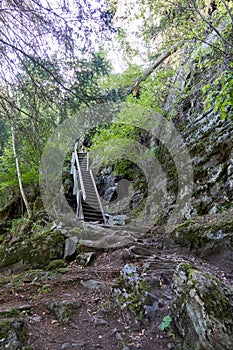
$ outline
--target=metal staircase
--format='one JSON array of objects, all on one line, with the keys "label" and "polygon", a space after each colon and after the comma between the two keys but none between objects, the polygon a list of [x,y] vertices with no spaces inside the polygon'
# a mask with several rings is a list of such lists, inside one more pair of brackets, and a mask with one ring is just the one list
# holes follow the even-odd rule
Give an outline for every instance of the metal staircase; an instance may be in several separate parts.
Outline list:
[{"label": "metal staircase", "polygon": [[76,143],[72,157],[71,174],[73,174],[74,186],[73,190],[73,194],[76,195],[77,204],[76,217],[85,221],[99,223],[106,223],[106,220],[103,209],[98,192],[92,172],[89,168],[89,163],[87,153],[83,152],[77,152],[77,145]]}]

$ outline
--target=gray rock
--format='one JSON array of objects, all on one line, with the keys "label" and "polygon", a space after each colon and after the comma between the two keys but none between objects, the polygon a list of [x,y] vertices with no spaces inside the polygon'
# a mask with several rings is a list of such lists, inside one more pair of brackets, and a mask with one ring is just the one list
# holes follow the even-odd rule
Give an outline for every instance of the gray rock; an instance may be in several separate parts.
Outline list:
[{"label": "gray rock", "polygon": [[104,283],[94,280],[90,279],[91,280],[81,280],[80,282],[83,287],[90,289],[104,289],[105,287]]},{"label": "gray rock", "polygon": [[76,236],[68,238],[65,241],[65,248],[64,255],[64,259],[66,259],[72,256],[76,253],[78,241],[78,237]]},{"label": "gray rock", "polygon": [[62,344],[62,345],[60,349],[62,350],[66,350],[71,348],[69,343],[66,343]]},{"label": "gray rock", "polygon": [[[22,349],[22,345],[18,338],[17,334],[13,331],[10,330],[8,333],[8,336],[6,340],[2,343],[3,347],[0,344],[0,349],[9,350],[17,350]],[[4,343],[6,344],[3,344]]]},{"label": "gray rock", "polygon": [[1,319],[0,322],[0,350],[21,350],[22,348],[22,341],[25,336],[25,325],[23,320],[9,319]]},{"label": "gray rock", "polygon": [[141,326],[146,323],[150,322],[154,318],[155,314],[158,309],[158,303],[157,299],[150,291],[151,287],[147,280],[143,277],[141,273],[135,265],[130,264],[126,264],[121,271],[120,276],[116,282],[112,287],[111,295],[112,299],[117,306],[124,312],[124,316],[127,323],[131,325],[131,328],[137,330]]},{"label": "gray rock", "polygon": [[118,225],[121,226],[126,224],[126,221],[128,217],[126,216],[128,215],[114,215],[116,216],[111,216],[108,221],[109,225],[112,226]]},{"label": "gray rock", "polygon": [[12,272],[17,272],[25,270],[29,267],[33,269],[42,267],[46,265],[53,260],[62,258],[64,250],[64,236],[59,232],[48,228],[34,233],[30,236],[20,236],[16,237],[10,241],[7,245],[0,245],[0,271],[4,272],[9,270]]},{"label": "gray rock", "polygon": [[73,349],[80,350],[84,349],[87,343],[82,341],[76,343],[72,343],[72,345]]},{"label": "gray rock", "polygon": [[61,324],[65,324],[69,323],[72,319],[76,311],[81,307],[81,304],[82,303],[65,300],[63,301],[51,302],[47,304],[47,307],[49,311],[53,313],[53,314],[56,318]]},{"label": "gray rock", "polygon": [[85,348],[86,344],[86,342],[80,341],[81,342],[71,343],[73,344],[67,343],[61,344],[63,345],[59,348],[62,350],[73,350],[73,349],[77,350],[81,350]]},{"label": "gray rock", "polygon": [[96,255],[96,253],[94,252],[83,252],[78,255],[77,259],[76,259],[79,264],[85,266],[89,265],[92,260]]},{"label": "gray rock", "polygon": [[112,186],[110,187],[109,187],[105,190],[103,198],[105,200],[108,202],[110,202],[113,198],[115,194],[116,196],[116,191],[117,187],[116,186]]},{"label": "gray rock", "polygon": [[108,323],[107,321],[101,318],[94,315],[92,315],[90,316],[90,320],[94,325],[95,326],[104,325]]},{"label": "gray rock", "polygon": [[174,237],[175,242],[184,247],[188,248],[196,254],[199,257],[213,263],[221,268],[221,265],[231,273],[233,266],[233,247],[232,243],[233,236],[233,232],[232,228],[233,224],[233,209],[231,209],[226,212],[209,215],[205,217],[189,220],[188,220],[177,227],[175,231],[172,234],[173,239]]},{"label": "gray rock", "polygon": [[232,333],[233,335],[233,291],[232,287],[226,285],[217,278],[209,273],[203,272],[194,266],[186,263],[182,263],[178,266],[174,276],[174,283],[173,287],[174,295],[174,300],[172,308],[176,324],[181,334],[183,335],[186,348],[194,350],[231,350],[233,342]]}]

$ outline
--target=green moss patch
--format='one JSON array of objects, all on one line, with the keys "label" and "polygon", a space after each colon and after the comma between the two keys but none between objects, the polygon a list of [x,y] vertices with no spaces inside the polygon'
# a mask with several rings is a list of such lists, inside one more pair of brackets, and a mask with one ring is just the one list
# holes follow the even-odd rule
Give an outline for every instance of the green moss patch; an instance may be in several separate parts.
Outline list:
[{"label": "green moss patch", "polygon": [[9,242],[9,244],[0,246],[0,268],[9,267],[13,266],[13,265],[18,263],[19,269],[23,269],[24,267],[39,268],[45,266],[52,260],[60,259],[63,257],[64,245],[65,237],[58,231],[47,229],[48,230],[43,229],[36,232],[30,236],[26,236],[18,237]]}]

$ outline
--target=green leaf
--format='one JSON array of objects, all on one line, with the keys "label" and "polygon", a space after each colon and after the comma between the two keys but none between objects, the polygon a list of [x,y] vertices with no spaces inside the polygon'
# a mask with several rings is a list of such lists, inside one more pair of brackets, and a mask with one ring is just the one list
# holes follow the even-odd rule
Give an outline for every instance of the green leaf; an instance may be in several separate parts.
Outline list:
[{"label": "green leaf", "polygon": [[162,332],[163,331],[170,327],[172,320],[172,318],[168,315],[164,317],[163,320],[159,326],[159,328]]}]

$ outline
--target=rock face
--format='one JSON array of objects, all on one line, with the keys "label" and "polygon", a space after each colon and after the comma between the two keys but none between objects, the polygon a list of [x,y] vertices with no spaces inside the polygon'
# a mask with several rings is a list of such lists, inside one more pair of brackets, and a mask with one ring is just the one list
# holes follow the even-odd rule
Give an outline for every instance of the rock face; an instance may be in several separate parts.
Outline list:
[{"label": "rock face", "polygon": [[196,267],[186,263],[181,263],[177,268],[174,275],[173,292],[174,290],[173,312],[176,324],[180,332],[184,338],[184,348],[195,350],[228,350],[232,349],[233,336],[233,293],[232,288],[217,278],[208,273],[201,271]]},{"label": "rock face", "polygon": [[180,245],[189,249],[189,251],[221,268],[230,273],[233,269],[233,208],[226,211],[212,215],[207,215],[186,221],[178,226],[172,234],[174,241]]},{"label": "rock face", "polygon": [[184,131],[183,135],[186,141],[193,163],[195,184],[194,189],[193,207],[196,214],[200,215],[210,213],[215,213],[223,208],[229,207],[233,200],[233,124],[231,119],[227,120],[223,120],[217,115],[212,112],[207,113],[202,113],[196,118],[189,122]]}]

